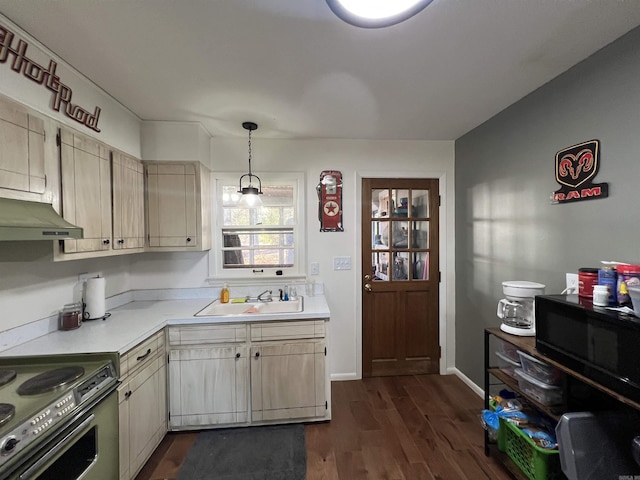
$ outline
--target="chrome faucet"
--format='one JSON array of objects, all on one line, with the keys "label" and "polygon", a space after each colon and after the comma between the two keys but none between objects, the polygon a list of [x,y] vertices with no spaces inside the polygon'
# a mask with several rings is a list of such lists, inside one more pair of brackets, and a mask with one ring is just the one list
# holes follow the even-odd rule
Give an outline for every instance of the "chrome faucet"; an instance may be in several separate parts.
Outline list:
[{"label": "chrome faucet", "polygon": [[[257,300],[260,302],[272,302],[273,300],[272,296],[271,298],[272,291],[268,289],[261,293],[257,296]],[[265,295],[267,294],[269,295],[265,298],[262,297]]]}]

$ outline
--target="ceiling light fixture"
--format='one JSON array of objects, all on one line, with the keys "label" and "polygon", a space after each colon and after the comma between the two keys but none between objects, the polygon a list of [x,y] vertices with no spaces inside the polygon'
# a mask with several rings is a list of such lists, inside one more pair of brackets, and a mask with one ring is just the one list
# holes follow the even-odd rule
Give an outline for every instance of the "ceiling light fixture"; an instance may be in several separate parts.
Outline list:
[{"label": "ceiling light fixture", "polygon": [[373,28],[377,28],[389,26],[399,23],[415,15],[431,3],[434,0],[326,0],[328,5],[337,16],[346,22],[358,27]]},{"label": "ceiling light fixture", "polygon": [[[262,201],[259,196],[263,194],[261,187],[261,179],[256,175],[252,175],[251,162],[252,157],[251,136],[251,132],[257,129],[258,125],[253,122],[243,122],[242,127],[249,131],[248,146],[248,156],[249,172],[241,176],[239,180],[239,188],[238,193],[242,194],[240,201],[241,204],[249,207],[256,207],[262,205]],[[258,182],[258,188],[254,187],[252,181],[255,178]],[[243,187],[243,179],[248,178],[248,185]]]}]

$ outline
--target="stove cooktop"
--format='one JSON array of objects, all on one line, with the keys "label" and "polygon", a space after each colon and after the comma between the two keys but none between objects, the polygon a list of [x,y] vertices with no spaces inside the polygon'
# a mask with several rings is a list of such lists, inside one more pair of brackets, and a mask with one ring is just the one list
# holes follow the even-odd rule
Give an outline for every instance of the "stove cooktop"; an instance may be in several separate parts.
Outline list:
[{"label": "stove cooktop", "polygon": [[81,354],[28,357],[0,357],[0,471],[23,451],[31,449],[65,423],[66,419],[74,415],[107,387],[114,386],[117,382],[115,367],[118,354]]}]

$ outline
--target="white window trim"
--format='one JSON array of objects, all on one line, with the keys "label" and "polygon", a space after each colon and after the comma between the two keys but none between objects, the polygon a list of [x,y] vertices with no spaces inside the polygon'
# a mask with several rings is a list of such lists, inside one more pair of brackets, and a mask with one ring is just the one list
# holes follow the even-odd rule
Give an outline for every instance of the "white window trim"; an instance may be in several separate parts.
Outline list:
[{"label": "white window trim", "polygon": [[[294,238],[294,267],[262,267],[263,273],[255,273],[248,269],[223,269],[223,254],[221,248],[223,209],[223,205],[220,199],[222,185],[237,185],[242,172],[221,172],[212,174],[212,217],[211,221],[212,229],[212,246],[209,256],[209,277],[207,281],[211,284],[216,285],[222,282],[237,281],[243,284],[257,284],[282,279],[303,279],[307,276],[305,270],[306,260],[306,210],[304,202],[305,196],[305,174],[301,172],[285,172],[255,173],[262,181],[263,186],[283,182],[295,185],[294,205],[295,209]],[[276,275],[277,270],[282,270],[282,275]]]}]

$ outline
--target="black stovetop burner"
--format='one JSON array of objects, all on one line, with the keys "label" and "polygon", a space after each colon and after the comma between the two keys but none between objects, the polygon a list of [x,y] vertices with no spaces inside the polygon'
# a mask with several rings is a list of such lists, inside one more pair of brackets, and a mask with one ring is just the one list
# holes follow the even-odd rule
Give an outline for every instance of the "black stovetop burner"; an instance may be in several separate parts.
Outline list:
[{"label": "black stovetop burner", "polygon": [[8,369],[0,369],[0,386],[3,386],[9,383],[15,379],[17,374],[18,373],[14,370]]},{"label": "black stovetop burner", "polygon": [[23,383],[18,387],[17,392],[20,395],[35,395],[52,391],[59,387],[63,386],[81,377],[85,371],[83,367],[75,366],[70,366],[47,371],[33,377]]},{"label": "black stovetop burner", "polygon": [[0,403],[0,426],[4,424],[10,420],[14,416],[15,412],[15,406],[11,404],[5,403]]}]

